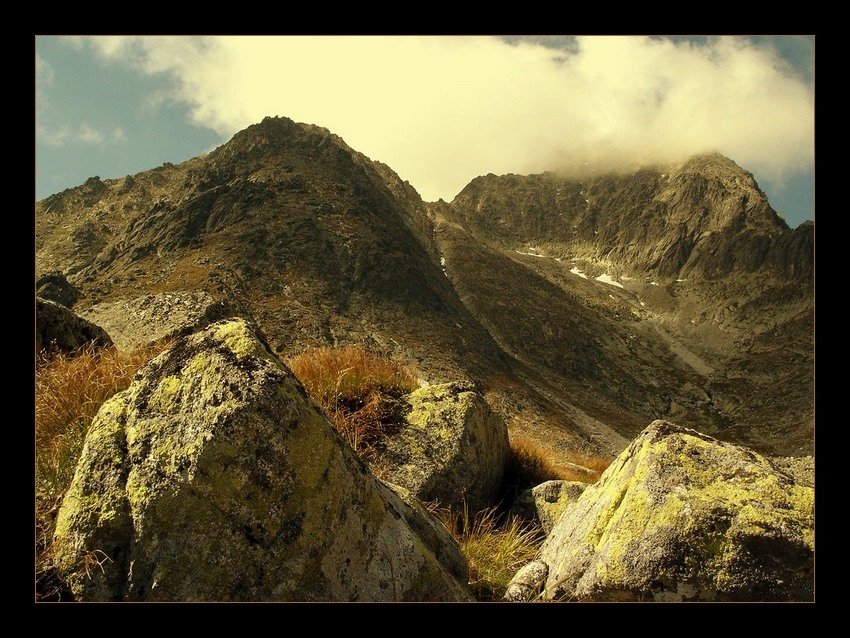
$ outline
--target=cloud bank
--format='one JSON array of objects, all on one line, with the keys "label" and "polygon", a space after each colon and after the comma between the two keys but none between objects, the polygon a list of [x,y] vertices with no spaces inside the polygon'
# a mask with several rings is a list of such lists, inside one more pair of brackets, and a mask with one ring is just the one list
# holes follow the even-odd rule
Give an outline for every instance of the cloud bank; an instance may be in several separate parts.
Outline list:
[{"label": "cloud bank", "polygon": [[96,37],[74,40],[78,46],[92,46],[104,60],[131,65],[145,74],[167,74],[173,82],[172,99],[188,104],[193,124],[213,129],[225,138],[270,114],[327,127],[354,148],[392,167],[418,190],[425,200],[451,199],[475,176],[488,173],[532,173],[546,170],[631,169],[645,163],[677,161],[699,152],[717,149],[747,169],[778,179],[810,168],[814,157],[814,95],[812,87],[797,75],[769,48],[735,36],[716,37],[699,44],[638,36],[585,36],[572,39],[561,50],[539,41],[505,41],[496,37],[390,36]]}]

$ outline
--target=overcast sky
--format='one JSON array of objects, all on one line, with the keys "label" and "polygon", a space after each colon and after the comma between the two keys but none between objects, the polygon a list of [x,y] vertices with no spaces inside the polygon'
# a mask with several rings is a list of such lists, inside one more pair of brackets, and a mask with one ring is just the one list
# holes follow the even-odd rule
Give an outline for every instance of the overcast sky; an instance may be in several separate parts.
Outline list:
[{"label": "overcast sky", "polygon": [[35,41],[36,200],[83,183],[88,177],[115,178],[198,156],[229,140],[236,132],[273,114],[321,126],[342,137],[352,148],[386,164],[415,187],[426,201],[451,200],[475,176],[490,173],[531,173],[585,168],[628,170],[645,163],[678,161],[696,153],[717,149],[754,175],[772,204],[792,227],[814,216],[814,36],[693,37],[593,36],[566,37],[402,36],[84,37],[36,36]]}]

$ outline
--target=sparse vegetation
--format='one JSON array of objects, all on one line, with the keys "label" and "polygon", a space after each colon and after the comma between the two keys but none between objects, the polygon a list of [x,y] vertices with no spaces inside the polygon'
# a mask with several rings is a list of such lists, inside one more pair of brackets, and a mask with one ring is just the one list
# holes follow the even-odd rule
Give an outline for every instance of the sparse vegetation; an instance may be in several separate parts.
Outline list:
[{"label": "sparse vegetation", "polygon": [[36,597],[42,600],[58,599],[61,594],[61,586],[53,574],[50,548],[55,524],[55,518],[64,495],[70,485],[88,428],[103,403],[116,393],[128,387],[137,369],[167,345],[162,343],[130,352],[120,352],[113,348],[100,349],[90,346],[72,354],[43,355],[36,360],[35,381],[36,509]]},{"label": "sparse vegetation", "polygon": [[322,408],[341,434],[361,457],[371,464],[379,459],[384,439],[403,419],[406,406],[398,399],[418,388],[417,376],[412,367],[399,361],[367,350],[356,345],[338,348],[318,348],[300,354],[286,361],[291,370]]},{"label": "sparse vegetation", "polygon": [[457,541],[469,564],[470,572],[470,589],[478,601],[501,600],[511,579],[520,568],[535,558],[544,538],[543,530],[538,526],[514,516],[499,513],[497,508],[489,508],[471,515],[466,508],[459,512],[443,509],[433,504],[429,509],[436,514]]}]

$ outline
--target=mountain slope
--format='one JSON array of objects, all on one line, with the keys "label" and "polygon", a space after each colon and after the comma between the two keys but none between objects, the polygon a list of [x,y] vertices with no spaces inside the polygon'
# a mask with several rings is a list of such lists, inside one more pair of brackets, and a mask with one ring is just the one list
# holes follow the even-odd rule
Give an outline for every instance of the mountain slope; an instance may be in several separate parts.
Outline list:
[{"label": "mountain slope", "polygon": [[[461,245],[472,241],[511,269],[522,263],[526,275],[513,286],[501,285],[500,305],[527,304],[528,314],[505,313],[484,307],[496,294],[474,263],[451,270],[453,282],[476,316],[483,317],[495,338],[511,340],[517,357],[533,359],[559,377],[586,381],[592,392],[636,415],[663,415],[770,452],[808,450],[813,439],[813,223],[791,230],[773,210],[751,176],[722,155],[695,157],[680,167],[647,168],[630,175],[603,175],[579,181],[552,174],[478,177],[449,204],[433,212],[437,222],[467,234]],[[641,425],[622,425],[623,435],[632,436]],[[537,314],[541,321],[526,321]]]},{"label": "mountain slope", "polygon": [[[721,155],[695,158],[683,166],[575,181],[552,175],[478,177],[450,203],[427,204],[388,167],[361,155],[327,130],[281,118],[266,118],[207,155],[117,180],[95,179],[36,203],[36,275],[61,270],[82,293],[74,308],[82,314],[99,303],[165,291],[202,290],[225,299],[259,322],[274,349],[286,357],[310,346],[359,343],[415,361],[423,378],[434,382],[465,378],[478,382],[515,431],[522,430],[555,447],[588,447],[606,452],[620,451],[651,419],[668,418],[775,453],[803,453],[812,447],[813,227],[790,230],[774,213],[750,176]],[[796,379],[793,391],[779,390],[784,379]]]}]

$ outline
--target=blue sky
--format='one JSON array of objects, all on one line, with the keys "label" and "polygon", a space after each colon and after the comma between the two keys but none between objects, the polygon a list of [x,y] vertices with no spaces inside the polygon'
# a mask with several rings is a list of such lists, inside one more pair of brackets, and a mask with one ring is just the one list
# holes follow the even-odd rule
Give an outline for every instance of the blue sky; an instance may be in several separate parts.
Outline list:
[{"label": "blue sky", "polygon": [[427,200],[451,199],[475,176],[490,173],[533,173],[545,171],[629,170],[646,163],[679,161],[698,152],[718,150],[752,173],[774,206],[792,227],[814,216],[814,36],[688,37],[602,36],[557,37],[349,36],[149,36],[35,37],[36,200],[81,184],[89,177],[118,178],[169,162],[178,163],[207,152],[230,139],[234,133],[272,114],[326,127],[372,159],[388,164]]}]

